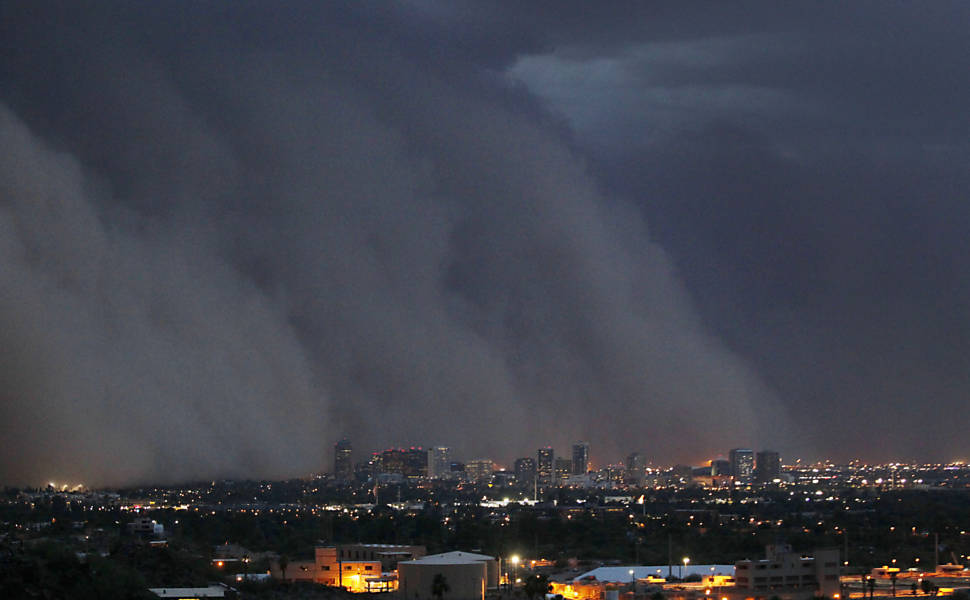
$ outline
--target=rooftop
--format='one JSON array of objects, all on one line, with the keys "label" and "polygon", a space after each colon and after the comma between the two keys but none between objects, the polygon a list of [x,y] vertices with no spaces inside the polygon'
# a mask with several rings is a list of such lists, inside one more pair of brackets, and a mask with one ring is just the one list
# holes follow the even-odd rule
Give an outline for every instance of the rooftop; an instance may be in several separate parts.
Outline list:
[{"label": "rooftop", "polygon": [[494,560],[494,557],[479,554],[456,551],[440,554],[430,555],[417,559],[400,563],[398,564],[461,564],[482,563],[488,560]]},{"label": "rooftop", "polygon": [[[610,582],[629,582],[633,579],[645,579],[649,577],[659,577],[666,578],[670,573],[675,577],[722,575],[734,576],[735,570],[735,565],[703,564],[695,565],[689,563],[686,567],[682,564],[675,564],[671,566],[665,565],[641,566],[643,565],[600,567],[574,577],[574,581],[593,576],[596,580]],[[629,574],[632,569],[633,575]]]},{"label": "rooftop", "polygon": [[221,586],[209,586],[202,588],[179,588],[175,587],[167,588],[149,588],[149,591],[161,598],[223,598],[225,595],[225,588]]}]

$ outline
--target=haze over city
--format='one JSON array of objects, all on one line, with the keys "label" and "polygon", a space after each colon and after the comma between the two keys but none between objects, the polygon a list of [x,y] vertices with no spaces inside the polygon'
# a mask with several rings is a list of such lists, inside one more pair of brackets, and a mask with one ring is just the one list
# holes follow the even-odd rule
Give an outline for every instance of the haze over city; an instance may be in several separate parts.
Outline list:
[{"label": "haze over city", "polygon": [[736,447],[777,449],[785,458],[944,461],[968,458],[966,406],[970,385],[970,164],[970,57],[967,3],[643,3],[411,1],[392,4],[346,2],[124,3],[3,2],[0,10],[0,376],[0,484],[72,481],[108,485],[230,477],[291,477],[327,469],[335,441],[350,436],[358,449],[438,443],[465,457],[488,457],[507,464],[540,448],[588,440],[602,464],[636,451],[664,464],[696,464]]}]

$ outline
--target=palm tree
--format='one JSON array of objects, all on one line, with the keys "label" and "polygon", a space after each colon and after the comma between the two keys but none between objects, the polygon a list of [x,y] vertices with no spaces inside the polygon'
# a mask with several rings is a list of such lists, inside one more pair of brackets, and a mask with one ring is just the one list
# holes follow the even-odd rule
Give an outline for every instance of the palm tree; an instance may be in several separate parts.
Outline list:
[{"label": "palm tree", "polygon": [[281,578],[284,582],[286,579],[286,571],[288,564],[288,558],[284,555],[280,555],[279,560],[279,564],[281,571]]},{"label": "palm tree", "polygon": [[446,592],[450,591],[450,587],[444,575],[440,573],[436,573],[433,579],[431,593],[433,597],[437,598],[437,600],[441,600]]}]

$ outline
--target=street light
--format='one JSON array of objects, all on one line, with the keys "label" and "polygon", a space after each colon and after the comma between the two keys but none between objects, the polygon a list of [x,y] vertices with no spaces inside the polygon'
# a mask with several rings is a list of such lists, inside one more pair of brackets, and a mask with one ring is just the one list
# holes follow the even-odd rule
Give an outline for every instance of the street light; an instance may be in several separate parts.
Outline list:
[{"label": "street light", "polygon": [[517,566],[521,558],[517,555],[513,555],[510,559],[512,563],[513,567],[513,580],[511,583],[511,589],[514,590],[515,586],[517,571]]},{"label": "street light", "polygon": [[689,557],[684,557],[683,560],[683,567],[684,567],[681,571],[681,579],[685,578],[684,577],[684,571],[688,565],[690,561]]}]

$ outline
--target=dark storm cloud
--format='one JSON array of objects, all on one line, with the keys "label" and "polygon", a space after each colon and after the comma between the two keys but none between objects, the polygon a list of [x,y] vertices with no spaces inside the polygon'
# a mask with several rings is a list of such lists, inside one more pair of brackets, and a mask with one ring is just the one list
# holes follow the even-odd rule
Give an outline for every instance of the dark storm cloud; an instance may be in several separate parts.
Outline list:
[{"label": "dark storm cloud", "polygon": [[[961,229],[954,213],[909,211],[907,190],[923,189],[929,162],[945,177],[933,189],[960,190],[962,172],[950,146],[966,138],[943,128],[925,141],[928,160],[912,162],[908,135],[928,128],[915,118],[889,136],[865,115],[890,123],[912,114],[906,105],[863,108],[869,85],[885,94],[882,49],[908,47],[925,36],[899,29],[872,48],[852,34],[882,32],[899,15],[844,23],[822,9],[794,16],[774,6],[742,5],[737,12],[698,8],[590,11],[588,3],[519,6],[416,2],[392,7],[354,3],[279,7],[268,3],[66,6],[6,3],[1,10],[3,134],[0,206],[3,423],[8,440],[0,479],[76,478],[97,481],[304,473],[324,466],[335,437],[350,435],[358,448],[401,443],[445,443],[463,453],[507,460],[538,445],[590,439],[602,460],[639,448],[662,460],[694,460],[738,444],[806,448],[784,415],[794,412],[817,447],[844,437],[850,421],[828,437],[806,407],[854,406],[875,426],[884,426],[868,404],[872,397],[905,393],[924,381],[925,369],[891,369],[891,355],[868,361],[863,351],[897,341],[856,309],[887,277],[874,257],[892,240],[868,219],[873,207],[890,206],[880,223],[913,242],[946,223],[953,239]],[[947,332],[949,343],[920,357],[952,376],[961,337],[954,329],[910,325],[907,342]],[[898,252],[911,268],[953,251],[944,236],[928,254]],[[896,323],[924,295],[914,294],[878,305]],[[962,93],[930,87],[935,112],[949,115]],[[956,29],[930,10],[914,22],[946,25],[932,43],[946,47]],[[860,45],[858,64],[871,83],[858,83],[841,64]],[[744,358],[750,356],[785,393],[785,407]],[[948,70],[940,65],[922,81],[911,68],[906,83],[932,85]],[[886,180],[875,176],[880,160],[907,164]],[[843,91],[791,76],[790,63]],[[893,186],[896,200],[873,193]],[[847,397],[848,384],[868,393]],[[833,295],[849,282],[858,290]]]},{"label": "dark storm cloud", "polygon": [[[102,481],[126,481],[146,477],[198,477],[248,464],[257,472],[299,460],[298,448],[313,445],[325,420],[320,410],[327,404],[314,393],[303,350],[278,303],[248,283],[190,232],[168,224],[99,215],[98,193],[91,190],[77,161],[47,147],[5,108],[0,117],[5,150],[0,160],[2,279],[0,301],[4,350],[0,364],[4,404],[4,481],[37,481],[40,476],[76,483],[80,477]],[[289,417],[272,404],[275,398],[286,398]]]},{"label": "dark storm cloud", "polygon": [[785,430],[765,385],[700,324],[665,252],[650,241],[641,220],[628,206],[604,197],[564,138],[562,127],[501,73],[517,53],[538,43],[522,33],[497,42],[487,30],[464,36],[418,10],[366,10],[355,5],[281,11],[267,5],[220,7],[213,5],[54,7],[45,11],[33,3],[4,8],[2,208],[4,433],[9,442],[1,476],[6,481],[78,478],[96,482],[231,475],[298,475],[323,466],[334,438],[347,434],[361,447],[393,443],[446,443],[463,453],[507,459],[542,444],[590,438],[604,460],[647,445],[662,457],[694,459],[728,445],[761,440],[761,424]]},{"label": "dark storm cloud", "polygon": [[949,459],[966,457],[965,419],[960,418],[968,391],[968,267],[970,120],[964,107],[970,104],[970,54],[963,25],[968,17],[965,3],[840,5],[813,5],[809,14],[758,11],[764,17],[746,25],[741,14],[723,15],[723,25],[712,30],[696,31],[677,15],[656,24],[678,34],[578,42],[520,58],[510,70],[570,121],[608,190],[633,199],[682,273],[706,323],[756,366],[796,417],[817,455]]}]

